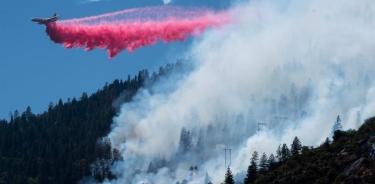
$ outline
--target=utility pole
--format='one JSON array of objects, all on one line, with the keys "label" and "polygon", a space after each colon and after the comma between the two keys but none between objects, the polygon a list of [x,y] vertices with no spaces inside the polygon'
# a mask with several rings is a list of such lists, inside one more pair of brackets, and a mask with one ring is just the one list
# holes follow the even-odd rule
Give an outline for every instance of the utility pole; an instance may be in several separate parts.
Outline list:
[{"label": "utility pole", "polygon": [[[230,167],[231,163],[231,150],[233,149],[228,148],[226,148],[224,149],[225,153],[225,169]],[[229,161],[228,159],[229,162],[227,166],[227,163],[227,153],[228,151]]]}]

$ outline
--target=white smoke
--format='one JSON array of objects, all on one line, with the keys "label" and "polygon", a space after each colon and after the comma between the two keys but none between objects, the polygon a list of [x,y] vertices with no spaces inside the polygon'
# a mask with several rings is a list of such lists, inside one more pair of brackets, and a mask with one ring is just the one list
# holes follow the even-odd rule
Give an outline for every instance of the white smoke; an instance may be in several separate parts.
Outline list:
[{"label": "white smoke", "polygon": [[163,0],[164,5],[165,4],[168,4],[172,2],[172,0]]},{"label": "white smoke", "polygon": [[[344,129],[358,128],[364,119],[374,115],[375,107],[375,88],[374,83],[375,59],[375,1],[371,0],[286,0],[282,1],[262,0],[248,3],[232,8],[233,23],[225,28],[208,32],[193,45],[190,52],[191,60],[198,66],[183,79],[177,81],[169,80],[177,86],[173,91],[153,93],[146,89],[142,90],[132,103],[124,104],[119,115],[115,118],[112,132],[108,135],[114,147],[119,148],[125,160],[116,164],[113,169],[119,178],[112,183],[153,183],[158,184],[173,183],[184,180],[189,183],[202,183],[209,179],[216,183],[223,181],[225,171],[224,160],[224,148],[228,147],[232,148],[232,157],[231,168],[234,173],[241,173],[246,170],[252,151],[271,153],[282,143],[291,143],[294,136],[298,136],[304,145],[318,146],[330,134],[333,123],[338,113],[342,117]],[[256,131],[259,121],[266,124],[262,131]],[[188,135],[192,140],[184,141],[183,135]],[[196,165],[197,170],[190,168]]]}]

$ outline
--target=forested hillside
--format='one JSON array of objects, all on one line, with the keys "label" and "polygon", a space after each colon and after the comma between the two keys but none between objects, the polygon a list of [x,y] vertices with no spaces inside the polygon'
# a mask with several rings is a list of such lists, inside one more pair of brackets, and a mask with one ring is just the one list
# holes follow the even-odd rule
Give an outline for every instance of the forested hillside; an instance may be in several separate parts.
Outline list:
[{"label": "forested hillside", "polygon": [[[118,150],[112,149],[109,140],[105,136],[110,132],[112,120],[123,103],[130,102],[139,89],[152,84],[182,67],[180,63],[160,68],[158,72],[150,75],[147,70],[143,70],[133,77],[129,77],[125,80],[116,80],[91,95],[84,93],[78,98],[73,98],[66,101],[60,100],[56,103],[51,103],[47,111],[40,114],[34,114],[31,107],[27,107],[24,112],[13,111],[9,120],[0,120],[0,184],[5,183],[76,183],[88,176],[101,182],[106,178],[111,180],[115,177],[110,171],[111,164],[115,161],[122,159]],[[274,155],[267,155],[254,152],[249,160],[246,176],[237,183],[371,183],[375,182],[375,117],[366,121],[359,130],[340,131],[335,124],[333,140],[328,139],[320,146],[315,148],[303,146],[297,137],[290,145],[284,144],[279,146]],[[182,153],[190,144],[189,131],[183,129],[181,135]],[[234,174],[228,169],[224,183],[234,183]]]},{"label": "forested hillside", "polygon": [[[264,153],[260,158],[255,150],[252,156],[246,176],[242,182],[246,184],[255,183],[263,184],[274,183],[282,184],[319,183],[345,183],[349,184],[360,183],[375,183],[375,118],[371,118],[364,123],[357,131],[353,130],[345,131],[335,130],[332,142],[327,138],[325,142],[317,148],[313,148],[302,146],[297,137],[294,140],[289,149],[286,143],[282,145],[277,149],[275,156],[271,155],[267,158]],[[232,177],[230,170],[227,171],[225,183],[233,183],[233,179],[227,182],[228,178]]]},{"label": "forested hillside", "polygon": [[3,120],[0,121],[0,183],[56,183],[76,183],[85,176],[89,176],[93,175],[96,179],[101,180],[106,177],[109,178],[113,177],[109,171],[108,161],[112,161],[120,158],[117,151],[111,149],[109,141],[103,138],[110,130],[112,119],[115,115],[121,103],[129,102],[139,89],[146,84],[152,83],[156,81],[162,76],[169,74],[175,68],[181,64],[162,66],[158,72],[150,75],[147,70],[143,70],[137,75],[132,78],[129,76],[127,80],[115,80],[111,84],[107,84],[101,89],[89,96],[85,92],[78,98],[67,99],[64,103],[61,99],[56,103],[51,103],[47,111],[40,114],[33,114],[31,107],[27,107],[24,112],[20,112],[16,111],[12,113],[9,121]]}]

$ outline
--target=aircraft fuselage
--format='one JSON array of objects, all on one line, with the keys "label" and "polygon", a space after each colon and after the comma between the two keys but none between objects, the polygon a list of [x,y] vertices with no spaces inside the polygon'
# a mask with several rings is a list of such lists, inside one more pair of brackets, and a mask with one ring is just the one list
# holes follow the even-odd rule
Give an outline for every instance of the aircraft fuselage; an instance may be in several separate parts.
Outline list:
[{"label": "aircraft fuselage", "polygon": [[57,21],[59,18],[57,15],[55,15],[49,18],[35,18],[31,19],[31,21],[39,24],[42,24],[46,25],[53,22]]}]

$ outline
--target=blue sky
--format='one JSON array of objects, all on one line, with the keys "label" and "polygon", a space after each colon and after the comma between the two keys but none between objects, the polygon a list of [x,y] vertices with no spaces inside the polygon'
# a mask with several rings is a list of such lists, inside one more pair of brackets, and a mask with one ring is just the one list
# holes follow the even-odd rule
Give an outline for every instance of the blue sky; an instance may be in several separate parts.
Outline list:
[{"label": "blue sky", "polygon": [[[159,44],[146,48],[142,48],[131,54],[124,52],[112,60],[108,59],[106,51],[98,50],[87,52],[80,49],[65,49],[49,40],[45,32],[45,27],[34,24],[29,20],[33,17],[49,16],[56,12],[64,19],[95,15],[127,8],[159,5],[163,4],[162,0],[104,0],[96,2],[90,2],[82,0],[61,0],[57,1],[45,0],[34,0],[30,1],[20,0],[3,1],[0,7],[0,38],[1,42],[0,49],[0,118],[8,118],[9,113],[17,109],[22,112],[29,104],[34,112],[38,113],[45,110],[50,102],[55,102],[60,98],[64,99],[78,97],[84,92],[92,93],[103,86],[106,82],[110,82],[116,79],[125,79],[128,74],[132,75],[141,69],[155,70],[166,63],[175,61],[179,54],[188,48],[189,42],[182,42],[170,44]],[[203,6],[215,8],[221,8],[226,6],[230,0],[181,0],[171,3],[184,6]]]}]

